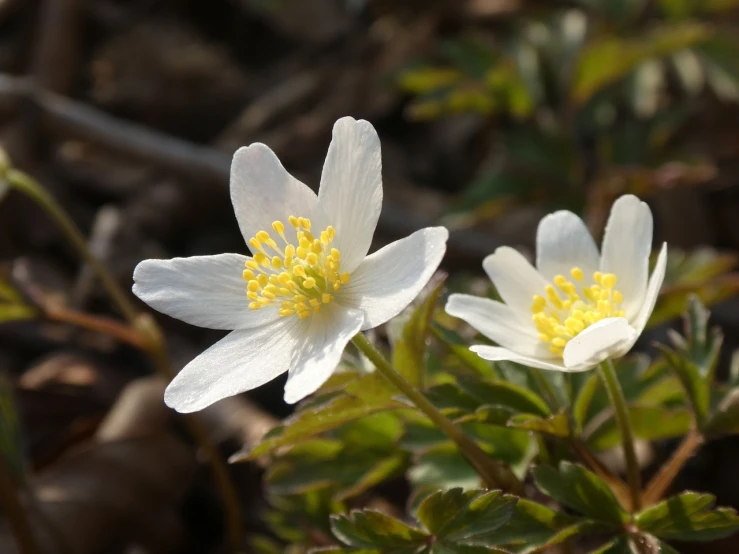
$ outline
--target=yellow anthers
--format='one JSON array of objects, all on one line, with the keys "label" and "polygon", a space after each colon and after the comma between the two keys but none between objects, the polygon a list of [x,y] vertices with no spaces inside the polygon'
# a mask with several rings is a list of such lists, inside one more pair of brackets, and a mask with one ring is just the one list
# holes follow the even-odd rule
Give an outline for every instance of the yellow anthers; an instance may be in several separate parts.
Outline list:
[{"label": "yellow anthers", "polygon": [[534,295],[531,303],[532,320],[537,331],[539,340],[547,344],[550,351],[561,357],[567,343],[589,326],[604,318],[615,317],[624,317],[625,313],[620,307],[624,299],[623,294],[614,288],[617,283],[617,276],[611,273],[593,272],[591,279],[587,279],[582,269],[577,266],[568,271],[574,283],[563,275],[555,275],[552,280],[554,284],[546,285],[542,295]]},{"label": "yellow anthers", "polygon": [[322,306],[329,304],[334,300],[334,293],[350,281],[349,273],[340,271],[341,253],[331,244],[337,233],[331,225],[320,232],[317,239],[311,232],[311,221],[307,218],[290,215],[287,221],[293,229],[286,235],[286,224],[280,221],[274,221],[271,227],[281,244],[267,230],[261,230],[247,241],[252,248],[253,258],[246,261],[242,275],[245,282],[249,309],[258,310],[277,303],[279,316],[286,317],[297,315],[301,320],[321,311]]}]

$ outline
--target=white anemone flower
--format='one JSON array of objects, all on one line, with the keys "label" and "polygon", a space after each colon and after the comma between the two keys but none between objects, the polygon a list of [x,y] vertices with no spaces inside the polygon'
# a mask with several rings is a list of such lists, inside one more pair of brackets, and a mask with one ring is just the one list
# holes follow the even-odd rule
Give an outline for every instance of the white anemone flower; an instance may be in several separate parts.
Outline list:
[{"label": "white anemone flower", "polygon": [[570,372],[585,371],[610,358],[618,358],[630,350],[643,330],[653,310],[665,273],[667,247],[663,245],[652,275],[648,275],[653,229],[652,215],[648,205],[631,195],[621,196],[614,204],[605,230],[601,254],[582,220],[570,211],[558,211],[543,218],[537,229],[536,269],[517,251],[509,247],[501,247],[483,260],[483,267],[505,303],[463,294],[451,294],[445,309],[451,315],[462,319],[499,346],[475,345],[470,348],[484,359],[493,361],[508,360],[537,368]]},{"label": "white anemone flower", "polygon": [[415,298],[437,268],[445,252],[448,231],[442,227],[422,229],[367,256],[383,203],[380,141],[371,123],[346,117],[336,122],[317,194],[289,174],[269,147],[258,143],[239,149],[232,160],[230,186],[231,198],[239,226],[253,257],[233,253],[166,260],[145,260],[135,268],[133,293],[158,311],[197,326],[233,331],[186,365],[165,390],[165,404],[181,412],[194,412],[226,397],[259,387],[288,370],[284,400],[293,404],[317,390],[333,372],[348,341],[360,331],[375,327],[394,317]]}]

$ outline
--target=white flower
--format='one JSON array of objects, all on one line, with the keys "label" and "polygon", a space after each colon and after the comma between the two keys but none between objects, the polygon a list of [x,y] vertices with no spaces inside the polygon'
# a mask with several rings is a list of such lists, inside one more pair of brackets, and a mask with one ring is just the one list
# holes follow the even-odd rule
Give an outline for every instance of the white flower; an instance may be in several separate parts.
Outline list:
[{"label": "white flower", "polygon": [[508,360],[538,368],[571,372],[588,370],[608,358],[618,358],[630,350],[643,330],[652,311],[664,277],[667,254],[666,243],[662,248],[652,275],[648,280],[648,263],[651,250],[653,227],[652,214],[647,205],[634,196],[626,194],[614,203],[605,232],[601,254],[582,220],[570,211],[558,211],[543,218],[537,229],[537,270],[517,251],[508,247],[501,247],[483,261],[483,267],[505,303],[463,294],[451,294],[445,309],[451,315],[462,319],[500,346],[475,345],[470,349],[486,360]]},{"label": "white flower", "polygon": [[233,331],[187,365],[167,387],[164,402],[180,412],[197,411],[225,397],[253,389],[289,370],[284,399],[293,404],[318,389],[333,372],[348,341],[359,331],[376,327],[398,314],[424,287],[443,257],[449,232],[441,227],[422,229],[367,256],[382,205],[381,158],[379,139],[371,123],[344,118],[336,122],[317,194],[285,171],[275,154],[262,143],[238,149],[232,163],[230,188],[236,219],[254,257],[232,254],[143,261],[135,268],[133,293],[154,308],[193,325]]}]

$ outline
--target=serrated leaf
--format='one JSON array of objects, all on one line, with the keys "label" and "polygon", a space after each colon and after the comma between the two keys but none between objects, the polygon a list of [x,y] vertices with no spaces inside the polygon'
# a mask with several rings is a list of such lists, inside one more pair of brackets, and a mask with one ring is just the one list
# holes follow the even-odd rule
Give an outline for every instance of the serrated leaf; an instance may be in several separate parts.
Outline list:
[{"label": "serrated leaf", "polygon": [[363,417],[390,410],[408,408],[405,404],[393,400],[391,396],[395,391],[381,375],[371,374],[360,378],[346,387],[347,395],[337,397],[332,399],[325,404],[300,411],[285,420],[283,424],[269,431],[258,445],[243,456],[239,456],[236,460],[250,460],[273,452],[278,448],[290,446]]},{"label": "serrated leaf", "polygon": [[497,380],[492,381],[472,380],[460,377],[459,382],[461,388],[470,395],[479,399],[481,404],[497,405],[507,407],[519,413],[527,413],[545,417],[549,416],[551,412],[545,401],[533,391],[507,381]]},{"label": "serrated leaf", "polygon": [[538,552],[566,541],[570,538],[600,528],[592,521],[573,517],[530,500],[524,499],[519,499],[510,520],[496,532],[495,536],[498,545],[520,554],[526,554],[530,552]]},{"label": "serrated leaf", "polygon": [[335,498],[338,501],[343,501],[349,498],[354,497],[367,491],[374,486],[386,480],[390,477],[400,472],[407,463],[407,458],[403,453],[398,453],[379,460],[371,467],[348,488],[343,489]]},{"label": "serrated leaf", "polygon": [[404,523],[383,513],[372,510],[364,510],[360,511],[353,511],[348,514],[335,515],[331,517],[331,528],[334,535],[347,545],[352,547],[366,549],[393,549],[393,552],[413,552],[426,542],[428,535],[419,529],[411,527]]},{"label": "serrated leaf", "polygon": [[[658,407],[632,406],[628,410],[634,434],[637,437],[649,441],[682,436],[688,432],[693,424],[693,414],[686,409],[670,409]],[[601,451],[616,447],[620,442],[620,434],[615,418],[611,417],[587,436],[586,440],[593,449]]]},{"label": "serrated leaf", "polygon": [[401,335],[393,346],[392,361],[393,365],[414,387],[423,388],[423,383],[425,371],[425,362],[427,354],[427,340],[433,315],[445,286],[445,278],[441,278],[422,302],[415,308],[410,317],[403,327]]},{"label": "serrated leaf", "polygon": [[560,413],[549,417],[545,419],[528,414],[519,414],[508,420],[507,425],[514,428],[524,430],[547,434],[556,437],[565,437],[569,436],[569,427],[568,418],[565,413]]},{"label": "serrated leaf", "polygon": [[609,488],[607,484],[596,475],[578,465],[567,462],[562,462],[558,471],[550,466],[541,466],[534,468],[533,475],[538,488],[559,502],[576,510],[589,517],[598,521],[619,525],[627,521],[628,517]]},{"label": "serrated leaf", "polygon": [[713,508],[716,499],[713,495],[694,492],[686,492],[679,495],[674,496],[644,510],[637,515],[635,520],[639,528],[665,540],[710,541],[729,536],[739,531],[739,516],[734,509],[726,508]]},{"label": "serrated leaf", "polygon": [[468,545],[491,546],[496,543],[490,543],[491,536],[496,530],[510,519],[518,499],[512,496],[504,495],[500,491],[464,490],[460,488],[455,488],[438,492],[425,499],[418,509],[417,516],[420,522],[436,537],[446,543],[456,543]]}]

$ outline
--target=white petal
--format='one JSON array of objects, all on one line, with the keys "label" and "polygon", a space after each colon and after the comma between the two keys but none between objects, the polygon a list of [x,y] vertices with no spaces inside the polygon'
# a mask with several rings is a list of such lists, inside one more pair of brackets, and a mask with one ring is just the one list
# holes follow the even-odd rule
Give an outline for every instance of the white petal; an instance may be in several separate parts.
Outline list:
[{"label": "white petal", "polygon": [[402,311],[419,293],[436,270],[445,253],[448,231],[443,226],[423,229],[388,245],[367,257],[351,276],[351,281],[337,292],[337,300],[345,306],[360,310],[364,313],[363,330],[375,327],[387,321]]},{"label": "white petal", "polygon": [[667,243],[663,244],[654,269],[650,278],[643,305],[633,323],[634,327],[640,335],[648,321],[653,310],[661,287],[665,276],[667,257]]},{"label": "white petal", "polygon": [[602,248],[601,272],[616,274],[618,281],[616,287],[625,297],[622,306],[628,320],[632,322],[643,303],[647,285],[649,257],[652,248],[653,218],[648,205],[632,195],[621,196],[614,204],[605,231]]},{"label": "white petal", "polygon": [[380,141],[372,125],[364,120],[357,121],[349,116],[336,121],[333,130],[333,136],[324,165],[318,196],[318,201],[324,214],[337,231],[333,244],[342,254],[341,266],[343,271],[351,272],[358,267],[368,252],[381,210],[383,193],[382,189]]},{"label": "white petal", "polygon": [[331,375],[339,363],[346,344],[360,331],[364,317],[362,312],[332,305],[330,310],[324,309],[321,314],[315,314],[309,318],[308,338],[296,350],[285,387],[285,402],[292,404],[301,400],[318,389]]},{"label": "white petal", "polygon": [[560,274],[570,279],[570,270],[574,267],[580,267],[588,277],[599,269],[600,256],[596,245],[590,233],[582,220],[572,212],[566,211],[558,211],[544,217],[538,225],[536,246],[537,254],[537,268],[545,279],[552,280],[554,276]]},{"label": "white petal", "polygon": [[190,324],[208,328],[227,330],[253,328],[275,320],[279,317],[276,309],[265,308],[254,312],[248,308],[249,301],[246,297],[246,284],[242,277],[246,256],[234,254],[210,255],[166,260],[148,259],[138,264],[134,271],[133,293],[154,309]]},{"label": "white petal", "polygon": [[623,355],[631,348],[638,337],[638,333],[625,318],[606,318],[588,327],[568,342],[564,349],[563,358],[564,364],[569,371],[583,371],[591,368],[608,358],[617,358]]},{"label": "white petal", "polygon": [[317,198],[313,191],[288,173],[272,150],[263,144],[257,143],[240,148],[234,155],[231,167],[230,188],[232,202],[237,220],[246,242],[259,231],[264,230],[273,234],[272,223],[278,220],[285,224],[285,234],[290,242],[295,242],[295,230],[286,222],[289,216],[312,218],[316,210]]},{"label": "white petal", "polygon": [[483,267],[495,286],[499,294],[520,321],[530,324],[531,318],[531,306],[534,294],[544,295],[547,282],[535,268],[528,262],[524,256],[514,249],[509,247],[500,247],[492,254],[483,259]]},{"label": "white petal", "polygon": [[539,340],[533,324],[526,325],[517,319],[510,308],[504,304],[486,298],[482,298],[464,294],[451,294],[444,309],[448,314],[463,320],[494,342],[521,355],[548,358],[553,356],[543,342]]},{"label": "white petal", "polygon": [[295,351],[303,342],[305,328],[304,321],[294,317],[287,317],[270,324],[253,329],[234,331],[205,351],[183,368],[166,389],[164,399],[167,405],[182,413],[188,413],[200,410],[217,401],[261,386],[288,370]]},{"label": "white petal", "polygon": [[505,348],[482,345],[474,345],[469,348],[483,359],[494,361],[510,361],[531,367],[542,369],[560,371],[570,371],[559,363],[552,360],[544,360],[533,357],[520,355],[512,351]]}]

